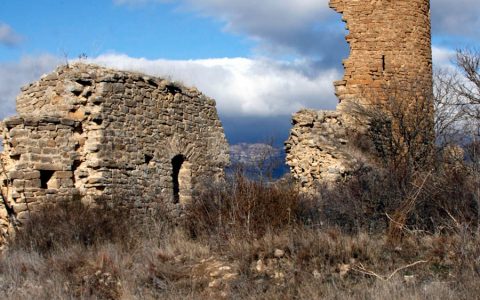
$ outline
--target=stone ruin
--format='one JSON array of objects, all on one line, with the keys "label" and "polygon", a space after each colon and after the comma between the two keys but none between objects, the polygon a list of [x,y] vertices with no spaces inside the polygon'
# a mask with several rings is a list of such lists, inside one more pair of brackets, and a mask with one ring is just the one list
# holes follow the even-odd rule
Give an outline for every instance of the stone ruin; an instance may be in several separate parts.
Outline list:
[{"label": "stone ruin", "polygon": [[[77,194],[87,203],[120,200],[117,204],[145,215],[161,206],[169,214],[178,215],[183,204],[190,202],[193,193],[203,182],[222,179],[224,167],[229,163],[228,145],[212,99],[207,98],[195,89],[189,89],[169,81],[131,72],[122,72],[85,64],[74,64],[60,67],[37,82],[23,88],[17,99],[18,116],[6,119],[0,125],[5,150],[0,154],[0,228],[2,237],[6,236],[33,211],[44,205],[68,201]],[[339,103],[336,111],[303,110],[293,115],[293,127],[286,143],[287,163],[304,191],[313,190],[318,184],[345,179],[361,165],[364,158],[352,142],[352,133],[362,134],[362,128],[368,121],[355,119],[349,106],[359,104],[366,107],[380,100],[378,91],[393,83],[408,87],[418,84],[432,88],[432,68],[429,0],[330,0],[330,7],[342,14],[349,33],[346,38],[350,46],[350,56],[343,63],[345,70],[344,79],[334,83]]]},{"label": "stone ruin", "polygon": [[[289,138],[285,143],[287,155],[286,160],[294,177],[305,191],[313,190],[319,183],[334,182],[343,179],[360,167],[365,160],[364,154],[357,151],[351,140],[355,134],[362,134],[362,128],[369,120],[360,120],[352,115],[352,105],[367,107],[383,100],[383,89],[395,85],[407,90],[415,86],[419,86],[428,91],[432,91],[432,61],[430,21],[430,0],[330,0],[330,7],[343,15],[343,19],[349,32],[346,39],[350,46],[350,55],[343,63],[345,71],[343,80],[334,82],[335,91],[339,101],[336,111],[323,111],[303,110],[293,115],[293,126]],[[412,102],[419,98],[412,97]]]},{"label": "stone ruin", "polygon": [[213,181],[223,178],[224,168],[229,162],[228,144],[213,101],[194,88],[187,88],[170,81],[131,72],[117,71],[96,66],[77,63],[60,67],[52,73],[44,76],[38,81],[23,88],[17,99],[17,116],[5,119],[1,124],[4,150],[1,154],[0,175],[1,190],[0,213],[0,226],[2,237],[8,236],[16,223],[22,223],[31,212],[46,204],[52,204],[70,200],[78,194],[84,202],[112,201],[140,214],[146,214],[162,206],[167,213],[178,215],[183,204],[190,202],[194,190],[207,181]]}]

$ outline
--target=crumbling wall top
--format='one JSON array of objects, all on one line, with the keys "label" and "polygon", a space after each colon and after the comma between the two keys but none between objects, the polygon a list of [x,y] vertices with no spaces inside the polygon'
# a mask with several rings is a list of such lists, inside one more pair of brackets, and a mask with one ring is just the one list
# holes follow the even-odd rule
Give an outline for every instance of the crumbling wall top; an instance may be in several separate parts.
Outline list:
[{"label": "crumbling wall top", "polygon": [[[122,101],[118,98],[111,99],[111,95],[120,95],[126,93],[127,95],[140,96],[135,94],[143,90],[150,89],[156,90],[156,94],[146,95],[157,100],[163,97],[155,97],[159,94],[185,95],[192,98],[199,97],[206,103],[215,106],[215,101],[203,95],[195,88],[189,88],[166,79],[150,76],[136,72],[115,70],[91,64],[76,63],[60,66],[53,72],[45,75],[38,81],[24,86],[17,98],[17,112],[21,115],[39,115],[60,116],[82,121],[86,116],[98,112],[98,107],[104,104],[106,98],[113,100]],[[170,100],[182,100],[176,98]],[[130,85],[130,89],[125,86]]]}]

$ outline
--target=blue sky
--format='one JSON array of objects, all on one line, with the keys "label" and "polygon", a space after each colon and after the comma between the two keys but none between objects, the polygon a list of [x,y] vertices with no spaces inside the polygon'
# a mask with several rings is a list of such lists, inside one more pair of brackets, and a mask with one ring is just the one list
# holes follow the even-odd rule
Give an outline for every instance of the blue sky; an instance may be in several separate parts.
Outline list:
[{"label": "blue sky", "polygon": [[110,52],[124,53],[137,57],[175,59],[196,59],[203,58],[248,56],[251,43],[244,37],[227,33],[221,30],[222,24],[214,19],[202,17],[183,11],[176,5],[171,3],[143,5],[119,5],[109,0],[84,0],[80,1],[45,0],[3,1],[0,5],[0,20],[11,27],[21,39],[15,47],[0,47],[0,61],[18,60],[24,55],[38,55],[47,53],[62,56],[67,53],[71,58],[83,53],[94,56]]},{"label": "blue sky", "polygon": [[[348,55],[348,47],[344,39],[345,30],[340,16],[328,8],[328,0],[265,0],[260,3],[254,0],[27,0],[21,1],[3,0],[0,5],[0,118],[14,114],[14,98],[23,84],[36,80],[44,73],[50,72],[59,64],[85,53],[90,61],[117,68],[135,70],[180,81],[188,85],[195,85],[206,94],[216,99],[218,109],[231,143],[260,141],[274,136],[281,143],[288,133],[291,114],[301,108],[334,109],[337,101],[333,93],[332,81],[342,77],[341,59]],[[449,64],[455,49],[465,47],[480,47],[480,5],[477,0],[432,0],[433,48],[435,67],[443,67]]]}]

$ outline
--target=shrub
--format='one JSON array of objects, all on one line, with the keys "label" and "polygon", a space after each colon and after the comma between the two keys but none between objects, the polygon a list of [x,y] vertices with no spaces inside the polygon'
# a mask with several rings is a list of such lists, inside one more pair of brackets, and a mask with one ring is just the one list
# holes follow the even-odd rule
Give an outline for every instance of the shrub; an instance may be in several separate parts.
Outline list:
[{"label": "shrub", "polygon": [[302,199],[296,187],[292,183],[284,181],[273,183],[250,180],[240,172],[236,173],[224,183],[209,187],[197,196],[187,211],[186,225],[195,237],[204,233],[224,235],[236,235],[259,236],[270,230],[278,230],[286,227],[296,221]]},{"label": "shrub", "polygon": [[100,242],[118,242],[127,246],[129,241],[128,236],[130,219],[126,211],[117,208],[101,207],[90,207],[81,203],[80,199],[73,199],[72,201],[56,204],[58,205],[46,205],[36,212],[31,214],[29,218],[15,234],[9,243],[9,248],[35,251],[42,254],[47,254],[66,245],[73,244],[80,244],[84,246],[92,246]]},{"label": "shrub", "polygon": [[325,186],[320,187],[319,192],[320,218],[328,226],[335,226],[348,233],[352,233],[362,231],[373,233],[379,233],[384,231],[388,224],[388,219],[386,213],[390,213],[398,207],[404,194],[404,190],[399,182],[393,177],[385,172],[369,171],[360,171],[352,176],[349,180],[329,187]]},{"label": "shrub", "polygon": [[387,228],[395,225],[401,229],[420,230],[425,230],[433,233],[439,230],[456,230],[460,225],[474,228],[478,227],[478,205],[476,196],[477,192],[475,177],[466,164],[454,167],[439,163],[437,168],[429,171],[415,172],[407,182],[396,177],[394,172],[390,172],[388,169],[364,172],[360,172],[352,176],[350,180],[331,187],[322,186],[319,191],[320,214],[319,218],[331,226],[336,226],[347,232],[367,231],[373,233],[381,233]]}]

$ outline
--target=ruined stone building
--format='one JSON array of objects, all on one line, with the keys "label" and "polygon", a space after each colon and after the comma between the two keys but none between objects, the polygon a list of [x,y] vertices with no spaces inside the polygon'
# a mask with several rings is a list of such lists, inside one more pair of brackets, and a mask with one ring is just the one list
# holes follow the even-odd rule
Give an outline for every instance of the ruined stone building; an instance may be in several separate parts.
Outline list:
[{"label": "ruined stone building", "polygon": [[72,195],[79,195],[84,202],[113,201],[139,213],[146,213],[160,206],[173,214],[177,213],[181,205],[189,201],[195,188],[204,182],[222,178],[224,168],[229,162],[228,145],[216,110],[214,101],[193,88],[187,88],[169,81],[136,73],[117,71],[87,64],[75,64],[60,67],[52,73],[42,77],[39,81],[24,87],[17,99],[17,116],[8,118],[1,123],[4,146],[4,151],[1,155],[0,181],[1,185],[0,219],[3,236],[12,226],[12,222],[25,219],[30,212],[47,203],[51,204],[72,199]]},{"label": "ruined stone building", "polygon": [[[287,163],[290,167],[293,176],[300,181],[303,188],[308,189],[323,181],[334,181],[342,178],[357,167],[360,158],[355,156],[355,152],[346,134],[354,130],[361,125],[352,117],[351,106],[356,105],[366,107],[387,101],[385,93],[394,88],[406,92],[416,90],[427,95],[432,88],[432,60],[430,22],[430,0],[330,0],[330,7],[342,14],[348,33],[346,39],[350,47],[349,57],[343,63],[345,72],[343,79],[334,83],[339,103],[336,112],[303,110],[293,116],[293,128],[286,144],[287,156]],[[420,97],[411,97],[405,107],[414,106]]]}]

